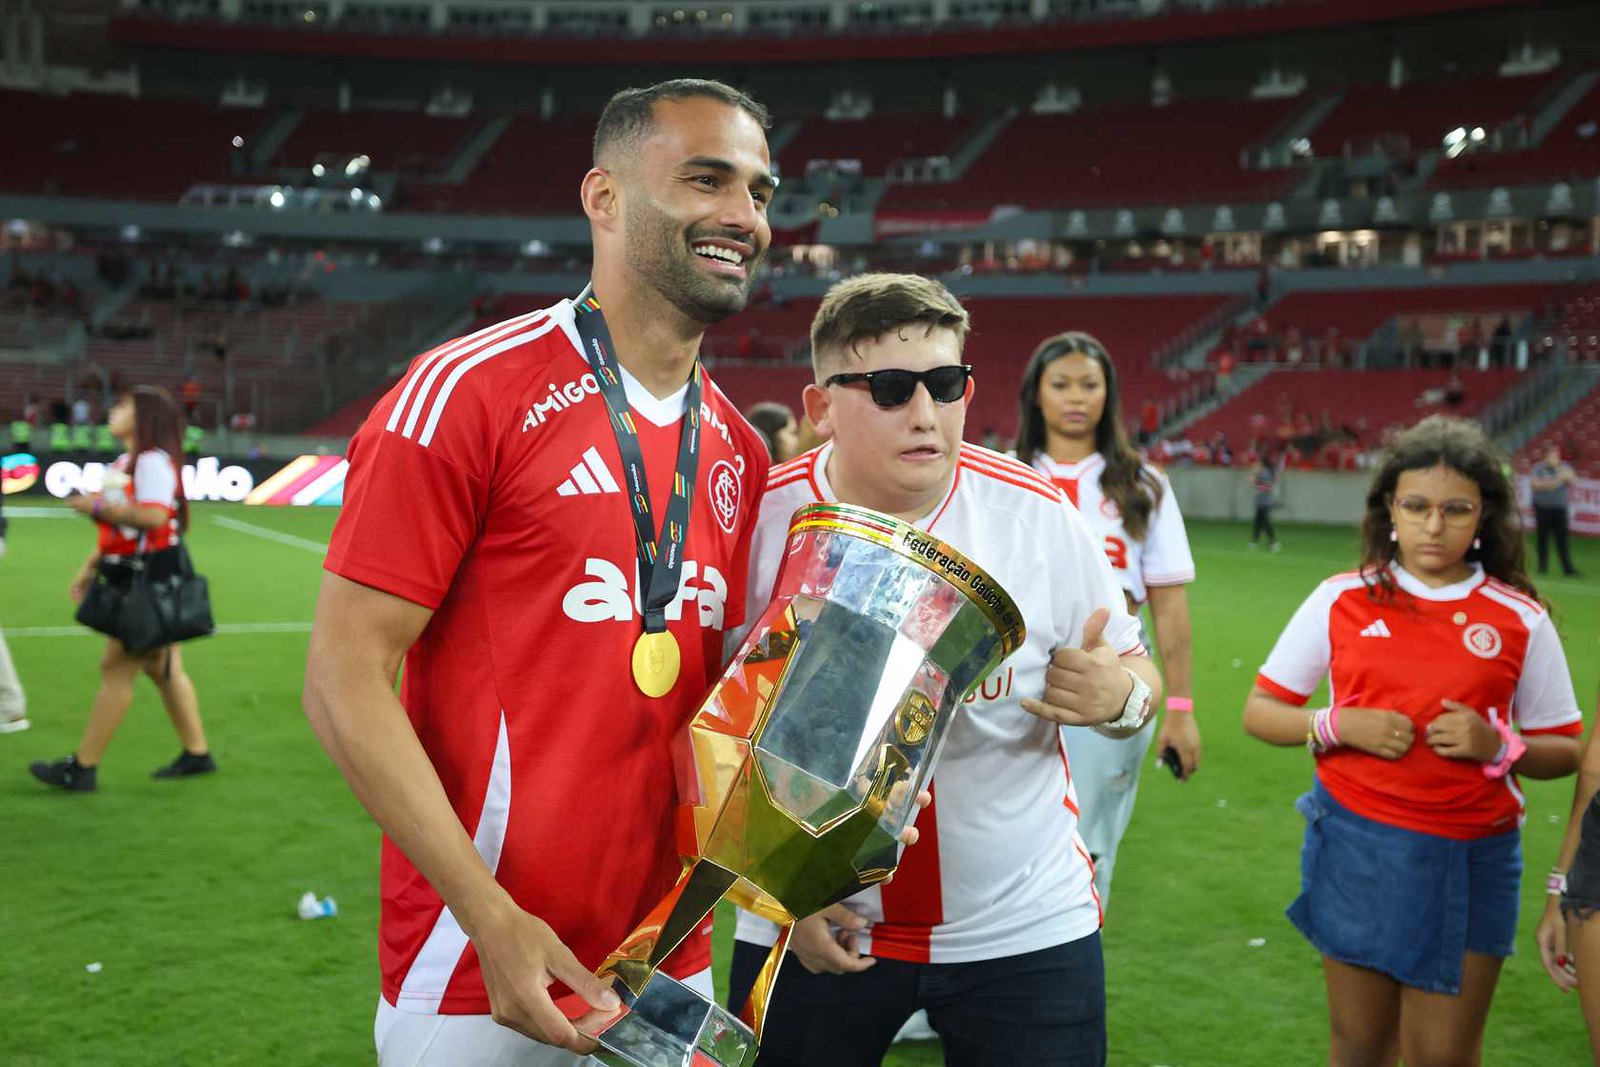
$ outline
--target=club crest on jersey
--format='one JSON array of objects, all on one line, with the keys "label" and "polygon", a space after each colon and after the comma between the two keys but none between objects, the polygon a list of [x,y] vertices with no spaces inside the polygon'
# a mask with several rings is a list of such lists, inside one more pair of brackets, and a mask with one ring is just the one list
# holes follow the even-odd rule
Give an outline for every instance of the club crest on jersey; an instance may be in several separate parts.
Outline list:
[{"label": "club crest on jersey", "polygon": [[542,425],[551,416],[581,402],[589,396],[599,394],[599,384],[593,373],[585,373],[581,378],[558,386],[554,383],[548,384],[549,394],[544,400],[537,401],[528,409],[521,430],[525,433]]},{"label": "club crest on jersey", "polygon": [[1501,636],[1495,627],[1486,623],[1476,623],[1463,630],[1463,643],[1467,650],[1474,655],[1484,659],[1494,659],[1501,653],[1503,643]]},{"label": "club crest on jersey", "polygon": [[740,501],[741,487],[734,465],[726,460],[720,460],[710,468],[707,484],[709,500],[719,525],[725,533],[730,534],[734,532]]}]

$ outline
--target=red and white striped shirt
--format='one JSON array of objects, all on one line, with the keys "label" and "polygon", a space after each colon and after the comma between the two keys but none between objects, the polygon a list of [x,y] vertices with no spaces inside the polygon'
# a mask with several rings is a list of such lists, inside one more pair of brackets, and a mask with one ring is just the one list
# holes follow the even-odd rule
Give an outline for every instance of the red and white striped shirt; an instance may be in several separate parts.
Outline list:
[{"label": "red and white striped shirt", "polygon": [[[952,724],[933,779],[934,804],[917,815],[918,844],[903,851],[897,875],[888,885],[869,888],[846,903],[871,921],[862,952],[913,962],[965,962],[1017,955],[1081,939],[1099,929],[1100,915],[1088,854],[1077,832],[1079,808],[1058,727],[1021,709],[1020,700],[1043,694],[1043,674],[1055,647],[1080,645],[1084,621],[1101,605],[1113,613],[1104,636],[1120,654],[1142,650],[1137,623],[1131,616],[1098,540],[1056,487],[1024,464],[979,446],[963,445],[954,479],[944,499],[916,525],[966,553],[1018,602],[1028,629],[1026,643],[982,682]],[[747,618],[758,618],[772,592],[794,510],[809,503],[836,499],[826,477],[831,443],[771,470],[752,545]],[[741,912],[738,938],[770,945],[776,935],[773,924]]]},{"label": "red and white striped shirt", "polygon": [[177,510],[180,474],[176,461],[162,449],[153,448],[141,452],[135,461],[126,453],[121,453],[106,470],[102,478],[101,499],[108,506],[134,504],[144,507],[160,507],[166,514],[166,522],[146,532],[132,526],[118,526],[103,522],[98,523],[98,550],[102,556],[121,557],[153,552],[175,546],[179,541]]},{"label": "red and white striped shirt", "polygon": [[1128,533],[1116,503],[1102,491],[1101,480],[1105,470],[1104,456],[1097,452],[1074,464],[1057,463],[1041,452],[1033,461],[1037,469],[1064,491],[1102,541],[1120,584],[1137,605],[1147,600],[1148,588],[1188,584],[1195,580],[1195,567],[1180,509],[1164,473],[1146,463],[1143,468],[1161,484],[1163,491],[1150,516],[1143,540],[1135,539]]}]

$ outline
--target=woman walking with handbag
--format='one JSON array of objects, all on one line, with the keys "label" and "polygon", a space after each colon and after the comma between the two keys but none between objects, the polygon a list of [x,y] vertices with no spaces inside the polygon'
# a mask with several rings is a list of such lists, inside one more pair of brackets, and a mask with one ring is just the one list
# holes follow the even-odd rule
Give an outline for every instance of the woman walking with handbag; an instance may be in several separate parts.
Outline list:
[{"label": "woman walking with handbag", "polygon": [[110,635],[100,661],[101,683],[76,753],[54,762],[36,761],[29,768],[34,777],[49,785],[76,792],[95,791],[98,762],[130,707],[136,678],[142,672],[154,682],[184,749],[177,759],[153,772],[156,778],[179,778],[216,770],[205,736],[194,687],[185,671],[179,647],[172,642],[146,647],[147,642],[130,635],[129,592],[148,583],[164,583],[189,570],[178,539],[187,526],[188,508],[181,483],[182,418],[169,393],[157,387],[137,386],[121,397],[108,413],[108,427],[127,449],[106,471],[101,492],[73,497],[71,507],[98,524],[98,545],[68,588],[73,602],[81,604],[78,620]]}]

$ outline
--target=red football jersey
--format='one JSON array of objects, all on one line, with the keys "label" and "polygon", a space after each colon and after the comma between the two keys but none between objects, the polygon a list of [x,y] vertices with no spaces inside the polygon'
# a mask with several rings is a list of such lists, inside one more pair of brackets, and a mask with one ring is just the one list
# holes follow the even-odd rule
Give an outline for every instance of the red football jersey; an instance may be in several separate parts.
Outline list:
[{"label": "red football jersey", "polygon": [[1333,705],[1397,710],[1412,719],[1416,736],[1410,751],[1394,762],[1350,748],[1338,748],[1317,756],[1317,776],[1341,804],[1374,821],[1454,839],[1471,839],[1505,832],[1519,827],[1523,800],[1513,775],[1487,779],[1476,762],[1442,758],[1425,741],[1426,726],[1446,710],[1440,701],[1447,698],[1475,708],[1481,715],[1517,724],[1523,733],[1582,734],[1582,723],[1561,642],[1547,613],[1534,599],[1476,569],[1469,579],[1440,589],[1430,588],[1400,567],[1393,568],[1397,591],[1392,600],[1373,599],[1358,572],[1335,576],[1316,588],[1292,618],[1256,679],[1262,690],[1291,703],[1302,706],[1326,675]]},{"label": "red football jersey", "polygon": [[[457,813],[486,864],[520,905],[543,920],[592,969],[671,887],[681,868],[673,834],[678,794],[672,751],[721,667],[724,631],[742,622],[750,536],[769,460],[761,439],[707,377],[702,403],[702,445],[679,592],[665,613],[683,653],[680,679],[665,697],[650,700],[632,682],[631,650],[642,629],[635,540],[618,447],[595,379],[580,352],[571,303],[508,320],[424,354],[370,414],[350,446],[345,498],[325,565],[332,572],[434,609],[432,620],[406,658],[400,697]],[[383,844],[380,946],[384,997],[400,1008],[418,1012],[483,1013],[490,1010],[474,950],[435,890],[387,838]],[[672,487],[685,395],[657,400],[625,374],[658,524]],[[685,975],[709,966],[709,922],[668,964],[672,974]]]}]

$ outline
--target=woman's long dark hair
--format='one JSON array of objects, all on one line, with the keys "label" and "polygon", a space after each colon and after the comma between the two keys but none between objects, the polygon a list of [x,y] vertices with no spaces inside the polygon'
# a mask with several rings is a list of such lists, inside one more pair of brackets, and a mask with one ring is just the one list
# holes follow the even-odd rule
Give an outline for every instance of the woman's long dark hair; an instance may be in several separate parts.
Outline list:
[{"label": "woman's long dark hair", "polygon": [[1106,465],[1100,480],[1103,495],[1116,504],[1128,535],[1141,542],[1147,533],[1151,516],[1163,493],[1161,482],[1145,465],[1128,440],[1120,413],[1120,387],[1115,368],[1105,347],[1093,336],[1076,330],[1049,337],[1035,350],[1023,375],[1019,400],[1018,459],[1031,465],[1046,443],[1046,424],[1037,398],[1044,368],[1056,360],[1071,355],[1083,355],[1099,364],[1106,383],[1104,410],[1094,429],[1094,442]]},{"label": "woman's long dark hair", "polygon": [[182,477],[184,418],[169,392],[158,386],[140,385],[131,388],[126,395],[133,404],[134,426],[130,455],[135,466],[140,455],[146,451],[158,448],[166,452],[177,470],[176,507],[180,530],[186,530],[189,518],[188,503],[183,490]]},{"label": "woman's long dark hair", "polygon": [[1385,451],[1368,492],[1361,533],[1362,547],[1361,573],[1373,595],[1382,600],[1393,596],[1396,587],[1388,565],[1396,557],[1390,506],[1400,476],[1404,471],[1427,470],[1442,465],[1477,484],[1483,503],[1477,538],[1480,547],[1468,550],[1466,560],[1481,563],[1485,573],[1537,599],[1539,595],[1526,570],[1524,538],[1514,489],[1507,475],[1504,458],[1477,424],[1467,420],[1432,415],[1405,432]]}]

